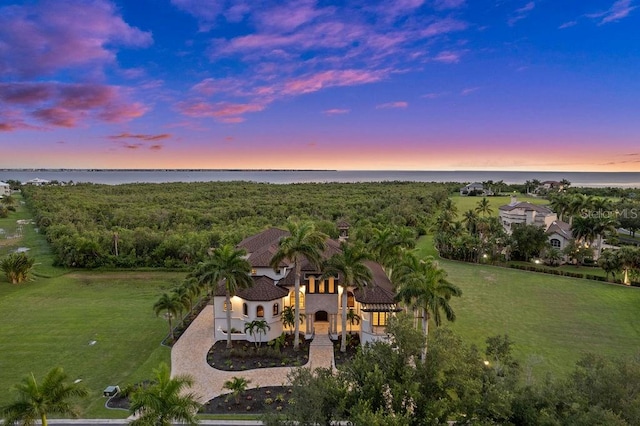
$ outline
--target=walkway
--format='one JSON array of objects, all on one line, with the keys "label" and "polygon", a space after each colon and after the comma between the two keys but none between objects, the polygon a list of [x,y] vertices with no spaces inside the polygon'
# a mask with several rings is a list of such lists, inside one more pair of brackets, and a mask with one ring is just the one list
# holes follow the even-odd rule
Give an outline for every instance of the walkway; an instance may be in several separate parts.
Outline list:
[{"label": "walkway", "polygon": [[[194,383],[190,390],[198,397],[199,402],[203,403],[221,394],[229,392],[223,388],[224,382],[234,377],[243,377],[250,381],[250,387],[280,386],[289,384],[287,376],[295,367],[283,367],[265,368],[242,371],[224,371],[216,370],[207,363],[206,358],[208,352],[214,343],[212,326],[213,322],[211,306],[207,306],[191,324],[172,349],[171,354],[172,376],[186,374],[193,377]],[[326,332],[318,333],[310,346],[309,362],[305,366],[314,368],[323,367],[330,368],[333,364],[333,349],[329,347],[331,343]]]}]

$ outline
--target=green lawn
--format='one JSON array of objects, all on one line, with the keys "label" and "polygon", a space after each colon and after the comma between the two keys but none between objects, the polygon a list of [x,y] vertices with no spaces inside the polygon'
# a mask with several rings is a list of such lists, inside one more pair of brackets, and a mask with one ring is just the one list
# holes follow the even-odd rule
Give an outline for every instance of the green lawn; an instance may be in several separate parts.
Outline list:
[{"label": "green lawn", "polygon": [[[166,291],[177,276],[170,273],[113,273],[81,272],[53,278],[38,278],[34,281],[17,286],[9,284],[3,276],[0,280],[0,345],[2,352],[0,359],[0,385],[4,390],[32,372],[39,378],[53,366],[62,366],[72,378],[80,378],[90,389],[91,397],[84,406],[84,415],[91,417],[122,417],[127,413],[105,410],[101,391],[108,385],[122,385],[150,377],[152,369],[161,361],[170,362],[170,350],[159,343],[167,333],[166,321],[154,315],[152,307],[161,292]],[[4,391],[0,396],[0,406],[8,402],[9,395]]]},{"label": "green lawn", "polygon": [[[448,272],[449,280],[462,288],[464,295],[452,301],[457,317],[457,322],[446,324],[468,342],[472,342],[483,348],[486,337],[498,334],[508,334],[515,343],[516,355],[525,366],[530,367],[536,378],[542,378],[547,373],[563,375],[569,372],[582,353],[592,352],[610,356],[636,356],[640,347],[640,324],[637,320],[637,312],[640,307],[640,288],[611,285],[599,282],[517,270],[506,268],[443,260],[439,260],[440,265]],[[433,255],[432,241],[431,237],[422,237],[418,242],[418,254]],[[596,268],[578,268],[582,271],[593,273]]]},{"label": "green lawn", "polygon": [[[453,195],[451,198],[457,206],[458,210],[458,215],[461,219],[463,213],[469,210],[475,210],[479,202],[484,197],[478,196],[467,196]],[[498,208],[503,205],[509,204],[511,200],[509,196],[493,196],[491,197],[485,197],[490,203],[491,207],[493,210],[493,215],[498,216]],[[522,194],[516,194],[518,201],[525,201],[534,204],[548,204],[548,200],[542,198],[532,197],[528,197]]]}]

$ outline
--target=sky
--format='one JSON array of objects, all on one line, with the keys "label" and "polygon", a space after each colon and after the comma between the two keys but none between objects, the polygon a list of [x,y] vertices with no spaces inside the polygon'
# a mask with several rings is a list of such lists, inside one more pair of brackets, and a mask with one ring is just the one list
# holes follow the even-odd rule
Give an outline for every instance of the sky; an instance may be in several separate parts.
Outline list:
[{"label": "sky", "polygon": [[443,170],[620,171],[640,171],[640,0],[384,0],[317,1],[207,0],[78,0],[0,1],[0,168]]}]

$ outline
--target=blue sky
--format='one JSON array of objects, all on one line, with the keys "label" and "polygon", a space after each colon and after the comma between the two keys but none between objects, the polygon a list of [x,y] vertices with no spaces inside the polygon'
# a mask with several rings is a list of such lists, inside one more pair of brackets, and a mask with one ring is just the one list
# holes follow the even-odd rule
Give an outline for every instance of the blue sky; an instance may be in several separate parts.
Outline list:
[{"label": "blue sky", "polygon": [[636,1],[506,1],[430,0],[325,2],[302,0],[290,2],[182,0],[88,1],[0,1],[0,145],[12,148],[0,157],[0,167],[153,168],[280,168],[438,170],[465,169],[530,170],[639,171],[640,52],[636,40],[640,21]]}]

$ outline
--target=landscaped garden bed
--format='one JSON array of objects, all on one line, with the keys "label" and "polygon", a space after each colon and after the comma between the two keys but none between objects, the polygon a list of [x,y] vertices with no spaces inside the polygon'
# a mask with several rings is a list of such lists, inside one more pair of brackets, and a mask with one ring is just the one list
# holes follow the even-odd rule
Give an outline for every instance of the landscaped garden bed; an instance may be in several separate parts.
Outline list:
[{"label": "landscaped garden bed", "polygon": [[281,386],[272,386],[248,389],[236,395],[230,393],[221,395],[205,403],[200,409],[200,413],[213,414],[225,414],[251,413],[260,414],[272,412],[275,413],[284,410],[291,400],[291,387]]},{"label": "landscaped garden bed", "polygon": [[347,334],[347,339],[346,352],[341,352],[340,349],[342,338],[341,334],[338,337],[338,339],[333,341],[334,357],[334,361],[336,368],[352,360],[356,355],[360,347],[360,339],[357,333]]},{"label": "landscaped garden bed", "polygon": [[217,369],[225,371],[241,371],[258,368],[291,367],[303,366],[308,362],[310,341],[305,340],[303,335],[300,335],[300,346],[298,352],[293,349],[294,335],[284,334],[280,337],[258,347],[252,342],[245,340],[234,341],[232,349],[226,349],[226,341],[218,341],[212,346],[207,355],[207,363]]}]

